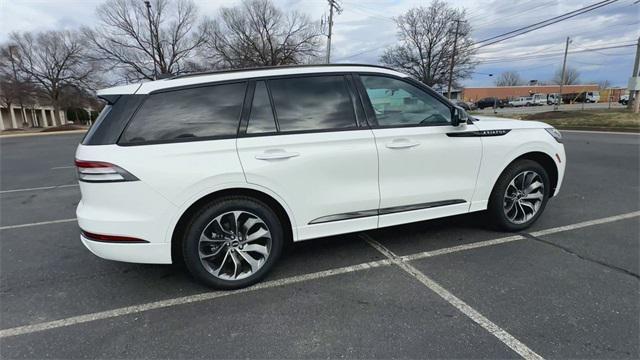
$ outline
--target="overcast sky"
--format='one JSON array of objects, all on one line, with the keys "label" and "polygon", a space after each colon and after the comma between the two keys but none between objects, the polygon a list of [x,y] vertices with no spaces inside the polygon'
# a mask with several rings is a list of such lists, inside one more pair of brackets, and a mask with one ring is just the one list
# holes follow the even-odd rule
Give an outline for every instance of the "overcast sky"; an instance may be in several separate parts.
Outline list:
[{"label": "overcast sky", "polygon": [[[478,59],[485,62],[478,66],[473,77],[462,82],[467,86],[493,85],[495,77],[486,76],[510,70],[518,71],[525,80],[548,80],[561,64],[566,35],[573,39],[569,50],[573,50],[630,44],[635,44],[640,34],[640,4],[634,4],[639,0],[620,0],[615,3],[563,22],[481,49],[478,54]],[[394,44],[396,33],[393,17],[401,14],[408,9],[428,2],[415,0],[341,0],[343,12],[335,17],[332,56],[332,62],[376,63],[385,46]],[[538,0],[532,1],[510,0],[478,1],[457,0],[449,2],[453,7],[466,9],[473,28],[473,39],[480,40],[493,36],[589,5],[598,1],[550,0]],[[53,29],[71,29],[90,24],[95,20],[94,9],[103,0],[0,0],[0,42],[5,40],[11,31],[39,31]],[[635,47],[569,54],[568,65],[578,68],[583,82],[595,82],[608,79],[615,86],[625,86],[632,71]],[[275,0],[276,4],[286,9],[297,9],[318,20],[328,12],[327,0]],[[235,0],[195,0],[203,15],[214,16],[220,6],[231,6],[239,2]],[[542,58],[526,59],[521,58],[538,53],[558,54]]]}]

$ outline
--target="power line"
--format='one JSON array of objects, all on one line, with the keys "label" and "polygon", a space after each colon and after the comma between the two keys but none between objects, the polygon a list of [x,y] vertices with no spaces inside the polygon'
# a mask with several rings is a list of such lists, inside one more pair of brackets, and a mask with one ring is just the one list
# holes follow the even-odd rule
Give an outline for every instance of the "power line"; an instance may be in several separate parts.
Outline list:
[{"label": "power line", "polygon": [[[511,17],[509,18],[518,17],[529,12],[537,9],[541,7],[547,6],[555,2],[553,1],[550,2],[546,2],[539,4],[536,6],[526,9],[527,10],[517,12],[517,13],[512,15],[506,14],[505,15]],[[490,20],[482,22],[478,23],[472,25],[477,26],[481,29],[489,27],[486,25],[493,25],[498,23],[502,21],[500,20]],[[521,4],[518,4],[517,9],[519,8],[521,10],[522,6]],[[504,11],[504,8],[500,10]]]},{"label": "power line", "polygon": [[[547,53],[527,55],[516,57],[508,57],[487,59],[478,61],[479,64],[484,64],[506,62],[510,62],[516,60],[534,60],[540,58],[544,58],[562,56],[564,52],[557,52],[555,53]],[[634,44],[628,44],[624,45],[612,46],[593,48],[579,49],[577,50],[569,51],[568,54],[572,54],[586,52],[590,52],[595,51],[631,47],[636,45]]]},{"label": "power line", "polygon": [[537,30],[554,24],[574,17],[597,9],[604,6],[611,4],[619,0],[605,0],[580,9],[576,10],[536,23],[498,35],[476,42],[476,44],[480,44],[475,48],[480,48],[488,46]]}]

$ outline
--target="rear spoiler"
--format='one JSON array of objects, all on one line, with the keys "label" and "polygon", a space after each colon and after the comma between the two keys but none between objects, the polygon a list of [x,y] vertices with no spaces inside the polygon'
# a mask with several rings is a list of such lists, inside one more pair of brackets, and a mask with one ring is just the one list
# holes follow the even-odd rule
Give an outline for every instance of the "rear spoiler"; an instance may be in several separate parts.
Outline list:
[{"label": "rear spoiler", "polygon": [[133,84],[102,89],[97,91],[97,96],[102,99],[106,101],[110,104],[112,104],[116,102],[120,96],[125,95],[131,95],[136,93],[142,84],[138,83],[139,84]]}]

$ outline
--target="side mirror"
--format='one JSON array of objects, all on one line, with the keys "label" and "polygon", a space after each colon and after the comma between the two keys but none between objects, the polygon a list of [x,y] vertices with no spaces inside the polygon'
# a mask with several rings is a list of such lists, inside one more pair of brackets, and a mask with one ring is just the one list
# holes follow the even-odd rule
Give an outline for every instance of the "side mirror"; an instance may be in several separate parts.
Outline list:
[{"label": "side mirror", "polygon": [[469,118],[468,114],[467,113],[463,108],[456,106],[454,106],[452,117],[452,126],[459,126],[463,124],[466,124]]}]

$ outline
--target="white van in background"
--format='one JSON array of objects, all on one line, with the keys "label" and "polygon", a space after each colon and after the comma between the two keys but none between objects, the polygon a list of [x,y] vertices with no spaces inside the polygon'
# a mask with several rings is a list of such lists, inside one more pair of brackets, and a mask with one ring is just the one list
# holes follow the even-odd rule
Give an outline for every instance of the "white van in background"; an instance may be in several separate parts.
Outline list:
[{"label": "white van in background", "polygon": [[600,101],[600,96],[598,91],[590,91],[585,93],[585,102],[590,103],[596,103]]}]

